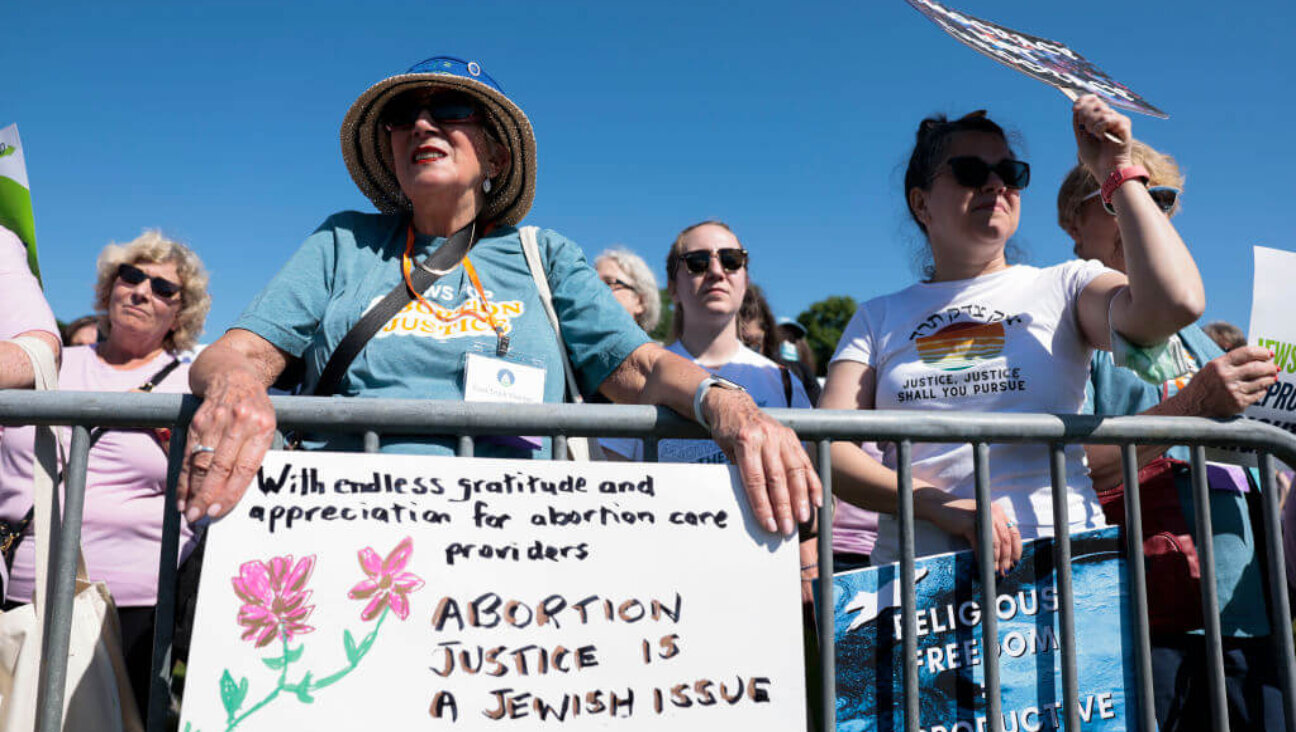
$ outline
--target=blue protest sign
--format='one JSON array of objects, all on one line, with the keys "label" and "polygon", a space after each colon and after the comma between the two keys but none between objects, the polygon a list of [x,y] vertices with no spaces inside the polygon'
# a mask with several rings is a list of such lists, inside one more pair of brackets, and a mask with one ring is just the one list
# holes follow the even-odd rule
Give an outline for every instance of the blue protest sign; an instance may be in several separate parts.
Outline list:
[{"label": "blue protest sign", "polygon": [[[973,552],[967,551],[922,558],[916,562],[917,636],[920,719],[917,726],[905,727],[903,706],[902,629],[898,565],[886,565],[833,576],[837,666],[837,728],[843,732],[919,729],[929,732],[980,732],[987,729],[983,660],[991,651],[999,657],[1004,732],[1056,730],[1064,724],[1060,634],[1052,539],[1025,542],[1021,563],[998,583],[995,605],[1000,630],[997,647],[987,650],[982,643],[980,588]],[[1072,538],[1072,576],[1075,595],[1079,717],[1083,729],[1107,732],[1137,729],[1134,669],[1122,544],[1116,527],[1075,534]]]}]

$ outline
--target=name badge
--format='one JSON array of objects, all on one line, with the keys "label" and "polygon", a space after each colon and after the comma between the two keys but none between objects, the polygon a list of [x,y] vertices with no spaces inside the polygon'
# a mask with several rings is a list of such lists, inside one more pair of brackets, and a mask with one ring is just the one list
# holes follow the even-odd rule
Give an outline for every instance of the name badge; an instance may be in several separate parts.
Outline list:
[{"label": "name badge", "polygon": [[466,354],[464,395],[465,401],[483,401],[533,404],[543,402],[546,370],[541,367],[471,352]]}]

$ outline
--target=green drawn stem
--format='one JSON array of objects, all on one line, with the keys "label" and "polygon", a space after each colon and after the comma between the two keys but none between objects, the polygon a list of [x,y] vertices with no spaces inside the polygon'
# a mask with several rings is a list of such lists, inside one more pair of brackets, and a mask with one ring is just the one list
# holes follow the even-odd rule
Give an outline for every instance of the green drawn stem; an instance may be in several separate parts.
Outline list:
[{"label": "green drawn stem", "polygon": [[[305,691],[315,691],[329,686],[343,678],[356,668],[372,647],[378,633],[390,610],[389,606],[383,610],[374,628],[358,645],[366,650],[357,656],[354,663],[348,661],[344,667],[330,675],[305,685]],[[295,691],[286,684],[288,669],[288,641],[284,637],[283,646],[285,663],[275,688],[263,699],[241,715],[229,722],[225,732],[231,732],[244,720],[270,703],[283,691]]]},{"label": "green drawn stem", "polygon": [[281,635],[283,643],[283,656],[285,663],[275,688],[263,699],[247,711],[229,723],[225,732],[231,732],[243,721],[254,713],[267,705],[276,698],[284,686],[288,670],[288,640],[286,635]]},{"label": "green drawn stem", "polygon": [[349,662],[345,667],[334,673],[310,684],[307,690],[314,691],[327,687],[344,677],[357,667],[359,663],[372,647],[373,641],[390,610],[389,606],[383,610],[373,630],[361,641],[360,646],[365,647],[365,651],[357,657],[354,664]]}]

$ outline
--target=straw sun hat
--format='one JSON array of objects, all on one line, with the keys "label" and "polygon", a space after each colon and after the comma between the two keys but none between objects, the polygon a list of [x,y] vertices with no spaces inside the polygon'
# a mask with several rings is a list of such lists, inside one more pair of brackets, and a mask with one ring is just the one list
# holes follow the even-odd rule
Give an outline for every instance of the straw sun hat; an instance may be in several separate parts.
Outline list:
[{"label": "straw sun hat", "polygon": [[417,63],[404,73],[386,78],[370,87],[350,107],[341,126],[341,143],[344,160],[353,179],[364,194],[384,213],[411,212],[411,204],[402,191],[393,170],[389,135],[379,120],[384,106],[397,96],[412,89],[435,88],[466,93],[480,104],[499,140],[507,146],[511,158],[507,173],[494,180],[480,219],[511,225],[519,223],[531,207],[534,197],[536,173],[536,142],[531,124],[523,111],[505,95],[497,82],[475,62],[447,56],[437,56]]}]

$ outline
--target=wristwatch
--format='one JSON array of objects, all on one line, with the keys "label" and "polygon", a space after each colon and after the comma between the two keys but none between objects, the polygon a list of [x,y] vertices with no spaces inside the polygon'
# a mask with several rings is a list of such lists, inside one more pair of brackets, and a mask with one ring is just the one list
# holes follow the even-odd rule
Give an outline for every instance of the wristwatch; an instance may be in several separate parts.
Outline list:
[{"label": "wristwatch", "polygon": [[711,428],[702,413],[702,400],[709,389],[713,386],[726,389],[747,392],[744,387],[726,378],[714,375],[710,375],[698,384],[693,400],[693,408],[696,421],[710,432]]}]

